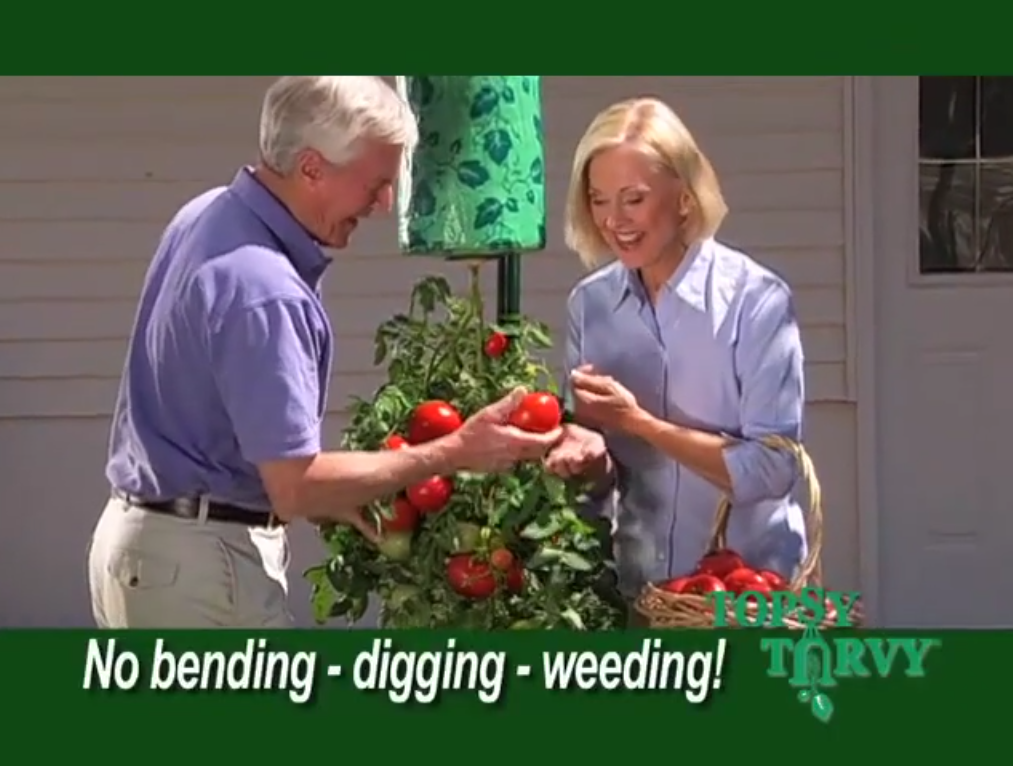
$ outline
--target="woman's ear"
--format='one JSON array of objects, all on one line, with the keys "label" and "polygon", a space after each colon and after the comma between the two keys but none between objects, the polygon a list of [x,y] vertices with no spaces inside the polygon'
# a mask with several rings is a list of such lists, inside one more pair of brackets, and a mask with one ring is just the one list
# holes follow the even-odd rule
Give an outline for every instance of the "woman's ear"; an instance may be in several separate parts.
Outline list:
[{"label": "woman's ear", "polygon": [[691,214],[694,203],[692,196],[684,190],[680,196],[679,205],[679,214],[684,218],[688,218]]}]

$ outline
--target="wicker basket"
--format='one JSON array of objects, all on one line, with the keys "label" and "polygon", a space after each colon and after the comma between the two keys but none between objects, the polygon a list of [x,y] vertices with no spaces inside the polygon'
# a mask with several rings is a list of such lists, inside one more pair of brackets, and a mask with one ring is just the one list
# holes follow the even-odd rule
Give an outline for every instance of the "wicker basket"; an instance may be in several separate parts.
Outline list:
[{"label": "wicker basket", "polygon": [[[820,586],[822,582],[822,567],[821,563],[823,523],[821,489],[811,458],[801,445],[784,437],[770,436],[761,439],[768,447],[789,451],[795,456],[809,490],[808,553],[789,586],[793,592],[799,593],[807,588]],[[692,594],[673,594],[649,583],[634,604],[634,608],[648,628],[661,629],[690,628],[712,628],[714,624],[714,605],[707,596]],[[713,552],[726,547],[726,535],[731,509],[730,499],[723,497],[719,505],[708,553]],[[859,600],[849,609],[849,621],[852,626],[862,625],[862,606]],[[837,614],[829,610],[819,628],[833,628],[837,623]],[[785,626],[801,630],[808,626],[799,620],[785,619]],[[739,623],[730,608],[726,615],[727,626],[735,626]],[[749,607],[755,617],[756,606]]]}]

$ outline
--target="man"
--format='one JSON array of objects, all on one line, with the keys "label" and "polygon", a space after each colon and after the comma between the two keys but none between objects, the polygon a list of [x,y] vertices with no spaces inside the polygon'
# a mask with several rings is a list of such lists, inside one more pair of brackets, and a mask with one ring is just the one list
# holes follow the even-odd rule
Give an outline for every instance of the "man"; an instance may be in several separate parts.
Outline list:
[{"label": "man", "polygon": [[89,570],[94,616],[99,626],[115,628],[230,627],[288,627],[292,621],[286,606],[287,546],[284,523],[302,518],[350,524],[372,540],[376,533],[361,515],[360,506],[435,474],[504,469],[518,460],[540,458],[561,434],[529,435],[504,424],[522,392],[512,394],[469,419],[457,433],[423,446],[375,453],[322,452],[321,433],[333,355],[340,354],[319,295],[320,280],[329,262],[320,247],[343,248],[360,221],[378,209],[388,212],[401,159],[417,142],[417,126],[408,106],[377,77],[302,76],[281,78],[266,94],[261,117],[259,165],[240,170],[230,186],[210,191],[185,204],[165,230],[144,284],[113,421],[107,476],[114,490],[91,540]]}]

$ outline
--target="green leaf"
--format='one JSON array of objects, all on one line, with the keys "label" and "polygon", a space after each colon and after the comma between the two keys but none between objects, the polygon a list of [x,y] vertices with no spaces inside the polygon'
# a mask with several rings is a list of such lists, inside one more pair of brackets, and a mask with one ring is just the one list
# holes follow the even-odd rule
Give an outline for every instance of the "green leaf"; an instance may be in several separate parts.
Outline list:
[{"label": "green leaf", "polygon": [[378,366],[387,358],[388,350],[386,339],[382,335],[378,334],[375,340],[374,349],[374,355],[373,362],[374,366]]},{"label": "green leaf", "polygon": [[543,548],[539,550],[529,559],[527,564],[528,568],[534,570],[541,569],[560,560],[564,552],[554,548]]},{"label": "green leaf", "polygon": [[349,596],[349,606],[345,616],[348,621],[353,624],[358,622],[364,617],[369,605],[369,600],[368,593],[357,593]]},{"label": "green leaf", "polygon": [[827,694],[820,692],[813,697],[810,704],[812,713],[821,723],[829,723],[834,713],[834,705]]},{"label": "green leaf", "polygon": [[585,626],[583,621],[579,614],[572,608],[567,608],[560,613],[560,616],[571,626],[576,630],[584,630]]},{"label": "green leaf", "polygon": [[315,622],[322,625],[331,617],[336,605],[340,603],[342,597],[334,589],[329,580],[326,566],[319,566],[308,569],[304,576],[311,584],[311,592],[310,599],[312,616]]},{"label": "green leaf", "polygon": [[540,524],[537,522],[532,522],[525,527],[521,532],[521,536],[526,539],[537,541],[543,540],[553,536],[562,530],[563,526],[562,522],[558,519],[550,519],[548,522]]},{"label": "green leaf", "polygon": [[540,348],[552,348],[552,343],[547,326],[540,323],[530,325],[528,329],[528,340],[533,344]]},{"label": "green leaf", "polygon": [[587,572],[593,570],[593,565],[584,557],[572,552],[563,552],[559,557],[560,563],[576,571]]}]

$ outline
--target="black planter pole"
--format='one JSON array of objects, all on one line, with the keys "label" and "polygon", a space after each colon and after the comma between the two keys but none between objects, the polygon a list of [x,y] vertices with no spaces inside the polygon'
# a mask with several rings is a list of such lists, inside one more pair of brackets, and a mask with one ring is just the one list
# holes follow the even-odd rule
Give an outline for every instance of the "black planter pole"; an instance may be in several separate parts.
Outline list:
[{"label": "black planter pole", "polygon": [[510,253],[498,258],[497,271],[497,321],[502,323],[507,317],[519,315],[521,310],[520,305],[521,281],[521,257],[515,253]]}]

